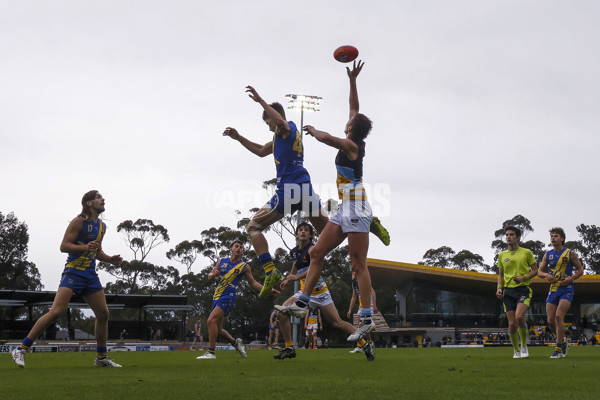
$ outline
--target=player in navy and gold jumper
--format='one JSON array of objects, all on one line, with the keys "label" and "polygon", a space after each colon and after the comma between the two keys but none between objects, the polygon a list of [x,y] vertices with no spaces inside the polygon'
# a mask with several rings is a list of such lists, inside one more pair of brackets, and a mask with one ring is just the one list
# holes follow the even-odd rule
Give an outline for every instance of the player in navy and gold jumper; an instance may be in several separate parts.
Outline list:
[{"label": "player in navy and gold jumper", "polygon": [[[295,349],[293,345],[289,314],[288,316],[285,311],[294,304],[302,294],[305,286],[305,281],[311,261],[311,250],[314,245],[313,241],[314,233],[313,227],[304,221],[297,226],[296,231],[297,246],[292,249],[290,253],[293,263],[291,272],[281,284],[280,288],[284,291],[288,284],[294,281],[300,281],[300,290],[290,297],[281,305],[276,305],[275,309],[279,311],[284,311],[279,313],[280,329],[285,342],[285,348],[278,354],[274,356],[274,359],[283,359],[296,357]],[[326,283],[320,276],[318,282],[314,287],[309,298],[311,306],[319,308],[323,317],[335,328],[343,330],[348,334],[354,333],[355,327],[348,322],[341,319],[332,298]],[[373,361],[375,356],[371,346],[365,347],[365,355],[369,361]],[[358,341],[360,346],[365,346],[366,342],[362,339]]]},{"label": "player in navy and gold jumper", "polygon": [[[208,351],[196,359],[215,359],[215,349],[218,336],[225,338],[245,359],[246,354],[241,338],[235,339],[222,327],[225,318],[233,308],[236,298],[237,287],[241,280],[245,278],[253,288],[259,291],[264,288],[260,283],[256,282],[251,272],[250,266],[241,259],[244,251],[244,247],[241,241],[237,240],[232,243],[230,250],[231,257],[219,259],[215,266],[208,276],[209,280],[218,276],[219,280],[213,296],[212,310],[208,320],[209,346]],[[276,296],[280,292],[272,288],[271,295]]]},{"label": "player in navy and gold jumper", "polygon": [[539,276],[548,280],[551,284],[546,302],[546,311],[548,323],[550,327],[557,337],[556,346],[555,350],[550,358],[561,358],[567,356],[568,344],[565,338],[565,325],[564,318],[573,300],[574,292],[573,282],[579,278],[583,273],[583,267],[578,256],[573,250],[569,249],[564,246],[566,238],[564,230],[558,227],[550,229],[550,237],[553,248],[545,253],[539,269]]},{"label": "player in navy and gold jumper", "polygon": [[66,265],[51,309],[37,321],[18,349],[13,350],[13,359],[18,366],[24,367],[24,357],[27,349],[32,345],[34,340],[66,310],[73,293],[83,297],[94,313],[96,318],[95,327],[95,335],[97,343],[97,357],[94,363],[98,366],[109,367],[122,367],[107,357],[107,351],[108,321],[109,313],[103,288],[100,282],[95,268],[96,260],[107,262],[117,266],[121,264],[122,259],[119,255],[109,256],[102,250],[102,240],[106,231],[106,226],[98,216],[105,210],[105,200],[98,191],[93,190],[86,193],[81,200],[82,211],[68,226],[60,246],[60,251],[68,254]]},{"label": "player in navy and gold jumper", "polygon": [[514,350],[513,358],[528,358],[527,338],[528,332],[525,315],[530,303],[532,292],[530,287],[531,279],[538,274],[538,267],[531,250],[520,247],[521,230],[513,226],[508,226],[504,229],[508,249],[498,254],[498,284],[496,294],[498,298],[503,300],[504,308],[508,322],[509,337]]},{"label": "player in navy and gold jumper", "polygon": [[301,133],[294,122],[286,120],[285,110],[280,103],[267,104],[252,86],[247,86],[246,91],[252,99],[263,107],[263,120],[269,126],[269,130],[274,134],[272,140],[263,145],[252,142],[238,133],[236,129],[229,127],[222,134],[238,141],[247,149],[262,158],[273,153],[276,169],[277,182],[275,195],[263,206],[254,215],[246,228],[249,234],[253,246],[265,273],[264,288],[260,295],[261,299],[268,296],[270,291],[281,278],[281,273],[275,267],[265,238],[262,231],[285,216],[301,210],[308,214],[308,218],[319,232],[323,229],[328,219],[321,206],[318,196],[314,193],[308,172],[303,166],[304,150]]}]

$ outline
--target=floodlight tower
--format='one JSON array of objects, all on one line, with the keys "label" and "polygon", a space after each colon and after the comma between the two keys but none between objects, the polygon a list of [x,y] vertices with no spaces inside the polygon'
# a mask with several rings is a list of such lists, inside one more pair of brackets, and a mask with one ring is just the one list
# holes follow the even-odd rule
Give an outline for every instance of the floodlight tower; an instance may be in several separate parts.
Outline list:
[{"label": "floodlight tower", "polygon": [[301,122],[300,131],[302,135],[303,129],[303,121],[304,111],[316,112],[320,111],[320,104],[323,98],[318,96],[302,95],[292,94],[288,94],[284,97],[289,98],[288,103],[288,109],[300,110],[301,114]]},{"label": "floodlight tower", "polygon": [[[304,111],[315,112],[320,111],[320,104],[322,100],[322,97],[308,95],[288,94],[284,97],[288,98],[288,109],[296,110],[300,110],[301,116],[301,122],[299,131],[302,137],[304,124],[303,126]],[[292,339],[294,344],[298,345],[298,328],[300,321],[298,317],[292,317],[293,335]],[[294,293],[299,290],[299,285],[298,281],[294,281]],[[301,213],[298,211],[297,220],[297,226],[301,220]]]}]

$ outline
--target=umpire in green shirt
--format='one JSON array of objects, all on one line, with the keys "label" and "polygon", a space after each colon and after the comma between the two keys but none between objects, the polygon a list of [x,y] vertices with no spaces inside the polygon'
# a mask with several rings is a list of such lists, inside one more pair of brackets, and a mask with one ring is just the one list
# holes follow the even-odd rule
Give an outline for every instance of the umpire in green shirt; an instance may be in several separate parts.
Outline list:
[{"label": "umpire in green shirt", "polygon": [[508,321],[509,336],[514,349],[513,358],[528,358],[527,340],[528,330],[525,315],[530,303],[532,295],[532,290],[529,286],[532,278],[538,274],[538,267],[531,250],[519,247],[521,236],[521,229],[508,225],[505,229],[506,241],[509,248],[498,255],[498,284],[496,296],[503,300],[504,308]]}]

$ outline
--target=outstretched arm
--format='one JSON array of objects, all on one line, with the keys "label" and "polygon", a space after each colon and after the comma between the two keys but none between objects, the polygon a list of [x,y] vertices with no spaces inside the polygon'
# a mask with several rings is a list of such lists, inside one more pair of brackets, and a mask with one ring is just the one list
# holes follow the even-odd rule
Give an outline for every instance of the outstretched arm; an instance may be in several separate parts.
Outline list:
[{"label": "outstretched arm", "polygon": [[350,107],[349,119],[352,119],[359,111],[359,103],[357,89],[356,80],[365,63],[359,60],[358,63],[354,60],[352,70],[348,67],[346,67],[347,72],[350,82],[349,109]]},{"label": "outstretched arm", "polygon": [[227,127],[223,133],[223,136],[228,136],[233,139],[241,143],[246,149],[260,157],[264,157],[272,153],[273,142],[271,141],[263,145],[253,142],[242,136],[236,129],[231,127]]},{"label": "outstretched arm", "polygon": [[96,254],[96,258],[101,261],[108,262],[116,266],[120,266],[123,261],[123,259],[120,255],[116,255],[110,256],[103,252],[102,248],[98,249]]},{"label": "outstretched arm", "polygon": [[280,136],[286,137],[292,132],[287,121],[261,97],[253,87],[249,85],[246,88],[246,92],[249,92],[249,97],[262,106],[267,115],[269,119],[275,123],[276,127],[275,133]]},{"label": "outstretched arm", "polygon": [[285,290],[285,289],[291,281],[296,281],[307,275],[304,273],[296,276],[297,270],[296,264],[295,261],[290,272],[286,278],[280,285],[281,290]]},{"label": "outstretched arm", "polygon": [[359,150],[357,145],[352,140],[345,138],[344,139],[333,136],[326,132],[315,129],[312,125],[305,125],[304,128],[305,132],[309,135],[312,136],[320,142],[332,147],[336,148],[344,152],[349,159],[353,160],[358,157]]}]

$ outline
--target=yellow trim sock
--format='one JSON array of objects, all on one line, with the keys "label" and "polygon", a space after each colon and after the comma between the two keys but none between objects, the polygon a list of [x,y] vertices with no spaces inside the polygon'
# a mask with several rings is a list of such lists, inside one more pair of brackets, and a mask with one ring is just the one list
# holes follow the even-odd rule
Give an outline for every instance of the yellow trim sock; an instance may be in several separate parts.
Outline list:
[{"label": "yellow trim sock", "polygon": [[271,261],[268,262],[263,265],[263,268],[266,275],[268,275],[274,270],[275,266],[273,262]]}]

